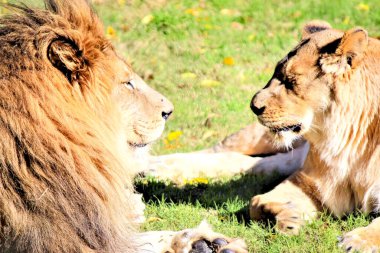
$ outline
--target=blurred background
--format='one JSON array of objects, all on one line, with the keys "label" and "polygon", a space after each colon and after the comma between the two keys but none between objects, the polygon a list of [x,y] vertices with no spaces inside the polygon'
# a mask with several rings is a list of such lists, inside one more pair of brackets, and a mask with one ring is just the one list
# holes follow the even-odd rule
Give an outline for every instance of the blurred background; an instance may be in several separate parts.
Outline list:
[{"label": "blurred background", "polygon": [[271,76],[275,65],[288,51],[299,42],[302,25],[311,19],[320,19],[328,21],[334,28],[343,29],[359,26],[366,28],[371,36],[380,35],[380,1],[306,0],[287,1],[273,0],[258,1],[240,0],[187,0],[183,1],[169,0],[130,1],[126,0],[96,0],[96,9],[104,21],[106,32],[111,40],[117,45],[119,50],[146,81],[168,97],[175,104],[175,111],[172,118],[168,121],[167,127],[162,139],[154,147],[154,153],[159,154],[195,150],[210,146],[222,138],[255,120],[249,108],[249,103],[252,96],[259,88],[264,86]]},{"label": "blurred background", "polygon": [[[175,112],[168,122],[163,138],[156,145],[153,150],[156,155],[184,151],[191,151],[210,146],[227,135],[245,126],[255,119],[249,108],[249,103],[252,96],[259,88],[264,86],[271,76],[275,65],[300,39],[300,32],[303,24],[313,19],[327,20],[335,29],[348,29],[355,26],[363,26],[372,37],[380,36],[380,0],[293,0],[183,0],[92,0],[95,8],[105,25],[105,32],[117,47],[119,51],[132,65],[136,72],[144,78],[146,82],[167,96],[175,104]],[[30,0],[16,1],[9,2],[23,2],[29,5],[43,6],[42,0]],[[2,13],[7,12],[1,8]]]}]

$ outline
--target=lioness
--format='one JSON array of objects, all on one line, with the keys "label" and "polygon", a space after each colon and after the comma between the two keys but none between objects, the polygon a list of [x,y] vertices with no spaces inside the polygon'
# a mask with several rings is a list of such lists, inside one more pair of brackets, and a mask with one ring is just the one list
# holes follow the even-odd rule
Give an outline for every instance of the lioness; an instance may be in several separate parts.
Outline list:
[{"label": "lioness", "polygon": [[[275,216],[279,230],[288,233],[297,233],[300,227],[305,221],[316,217],[318,211],[326,209],[338,217],[358,209],[367,213],[380,214],[380,85],[380,42],[376,39],[369,38],[366,31],[360,28],[355,28],[344,32],[333,29],[327,22],[315,21],[304,26],[302,41],[277,64],[273,76],[265,87],[253,96],[251,103],[251,107],[261,123],[270,129],[279,141],[289,144],[294,140],[302,136],[310,143],[310,148],[303,167],[270,192],[252,198],[250,206],[250,216],[254,219],[261,219],[267,212]],[[358,228],[340,238],[340,246],[347,251],[377,252],[380,248],[380,218],[376,218],[369,226]]]},{"label": "lioness", "polygon": [[141,165],[140,160],[145,159],[146,147],[161,135],[166,120],[173,110],[173,105],[163,96],[143,82],[117,53],[111,43],[105,38],[103,26],[86,0],[45,0],[46,9],[35,9],[20,5],[6,5],[12,13],[0,18],[0,188],[0,252],[92,252],[129,252],[195,252],[247,252],[244,242],[228,238],[213,232],[205,222],[199,227],[178,232],[164,231],[141,233],[137,231],[143,212],[143,205],[139,196],[134,193],[133,178]]}]

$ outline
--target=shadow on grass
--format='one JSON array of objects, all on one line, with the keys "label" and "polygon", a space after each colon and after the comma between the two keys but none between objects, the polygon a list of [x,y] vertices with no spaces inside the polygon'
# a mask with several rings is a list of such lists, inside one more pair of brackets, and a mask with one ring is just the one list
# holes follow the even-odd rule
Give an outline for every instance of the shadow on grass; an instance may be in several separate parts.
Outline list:
[{"label": "shadow on grass", "polygon": [[239,175],[227,180],[212,180],[205,182],[201,182],[205,180],[194,181],[190,184],[179,186],[169,181],[160,181],[154,178],[137,178],[135,182],[136,190],[143,195],[145,201],[157,203],[160,202],[174,203],[176,204],[180,203],[199,204],[203,207],[208,208],[222,208],[233,205],[240,206],[240,210],[226,213],[235,215],[239,221],[246,222],[249,220],[248,211],[248,205],[251,198],[258,194],[264,193],[272,189],[285,178],[279,175],[263,176],[265,175]]}]

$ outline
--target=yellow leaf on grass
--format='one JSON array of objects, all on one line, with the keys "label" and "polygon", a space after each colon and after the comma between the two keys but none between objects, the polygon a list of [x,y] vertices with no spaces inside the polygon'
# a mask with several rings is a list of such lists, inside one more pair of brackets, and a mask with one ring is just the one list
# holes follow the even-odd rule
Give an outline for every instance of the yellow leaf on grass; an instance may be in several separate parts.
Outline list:
[{"label": "yellow leaf on grass", "polygon": [[189,79],[194,79],[198,76],[194,73],[190,72],[185,72],[181,74],[181,78],[184,79],[188,80]]},{"label": "yellow leaf on grass", "polygon": [[179,139],[179,137],[184,133],[181,131],[172,131],[174,132],[170,132],[167,137],[167,139],[169,142],[172,141]]},{"label": "yellow leaf on grass", "polygon": [[232,66],[235,64],[234,58],[232,57],[225,57],[223,60],[223,64],[225,65]]},{"label": "yellow leaf on grass", "polygon": [[142,18],[141,23],[145,25],[149,24],[154,18],[154,16],[150,14],[151,15],[146,15],[146,16]]},{"label": "yellow leaf on grass", "polygon": [[150,217],[145,221],[147,222],[151,223],[149,222],[154,222],[162,220],[161,218],[157,217]]},{"label": "yellow leaf on grass", "polygon": [[230,9],[223,9],[219,12],[223,15],[226,16],[239,16],[241,15],[239,11],[238,10]]},{"label": "yellow leaf on grass", "polygon": [[117,2],[120,6],[124,6],[126,4],[126,0],[117,0]]},{"label": "yellow leaf on grass", "polygon": [[213,30],[214,28],[214,26],[210,24],[205,24],[204,27],[206,30]]},{"label": "yellow leaf on grass", "polygon": [[348,16],[346,16],[343,21],[342,23],[346,25],[349,24],[350,20],[350,17]]},{"label": "yellow leaf on grass", "polygon": [[201,81],[200,85],[204,87],[215,87],[220,85],[221,83],[219,81],[208,79],[204,79],[206,80]]},{"label": "yellow leaf on grass", "polygon": [[357,9],[363,11],[369,11],[370,8],[368,4],[362,3],[361,3],[357,5]]},{"label": "yellow leaf on grass", "polygon": [[252,34],[248,36],[248,40],[251,41],[252,41],[256,38],[256,34]]},{"label": "yellow leaf on grass", "polygon": [[185,184],[193,185],[204,184],[208,184],[209,182],[210,181],[206,178],[199,177],[191,179],[190,180],[186,179],[185,182]]},{"label": "yellow leaf on grass", "polygon": [[115,29],[111,26],[108,26],[106,32],[107,35],[112,38],[116,37],[116,33]]},{"label": "yellow leaf on grass", "polygon": [[203,134],[202,139],[203,140],[205,140],[217,134],[215,133],[217,132],[213,131],[209,130],[211,131],[207,131]]},{"label": "yellow leaf on grass", "polygon": [[201,14],[202,9],[200,8],[188,8],[190,9],[186,9],[185,12],[187,14],[189,14],[193,16],[199,16],[200,12]]}]

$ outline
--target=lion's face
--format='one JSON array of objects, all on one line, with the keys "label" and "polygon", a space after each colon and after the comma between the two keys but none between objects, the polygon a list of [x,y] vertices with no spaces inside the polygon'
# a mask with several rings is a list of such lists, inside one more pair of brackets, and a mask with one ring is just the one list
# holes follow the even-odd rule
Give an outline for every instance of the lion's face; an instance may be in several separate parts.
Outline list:
[{"label": "lion's face", "polygon": [[123,125],[128,145],[133,149],[142,148],[146,146],[159,138],[164,130],[165,122],[173,111],[173,106],[170,101],[158,92],[147,85],[124,61],[120,60],[119,66],[121,75],[116,80],[117,84],[112,94],[121,112]]},{"label": "lion's face", "polygon": [[335,98],[335,93],[339,85],[345,85],[342,83],[336,82],[337,78],[344,78],[344,74],[355,67],[354,64],[358,64],[358,57],[354,59],[352,51],[342,47],[345,42],[350,42],[348,46],[361,46],[358,40],[367,34],[362,30],[358,31],[360,36],[354,35],[358,38],[349,38],[343,41],[343,32],[331,29],[327,23],[317,24],[313,23],[308,25],[304,29],[304,35],[300,43],[281,60],[278,62],[273,75],[265,87],[254,95],[251,102],[251,108],[258,117],[259,121],[270,129],[280,141],[290,147],[293,140],[301,135],[315,134],[318,130],[313,126],[323,124],[323,115],[329,107],[331,103]]},{"label": "lion's face", "polygon": [[[102,107],[103,101],[110,99],[115,105],[119,112],[121,124],[123,128],[120,140],[125,141],[133,151],[146,146],[159,138],[163,131],[165,122],[173,111],[173,106],[171,102],[162,95],[147,85],[117,53],[112,45],[100,35],[97,41],[88,45],[83,43],[81,48],[74,44],[81,44],[71,41],[67,42],[67,39],[54,39],[48,48],[48,56],[54,67],[60,70],[65,75],[60,75],[62,83],[69,82],[70,84],[80,97],[84,97],[90,105],[97,107]],[[94,97],[95,90],[101,90],[105,97],[99,98]],[[104,112],[106,118],[108,112],[105,107]],[[83,40],[79,35],[77,41]],[[88,85],[89,80],[91,80],[92,85]]]}]

